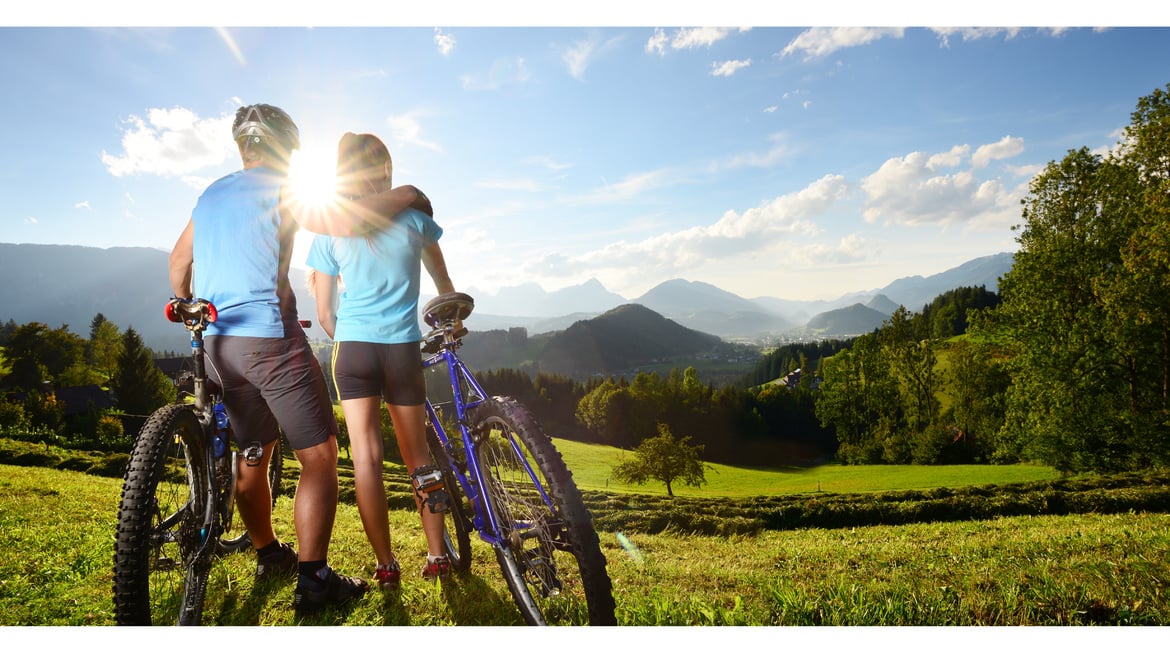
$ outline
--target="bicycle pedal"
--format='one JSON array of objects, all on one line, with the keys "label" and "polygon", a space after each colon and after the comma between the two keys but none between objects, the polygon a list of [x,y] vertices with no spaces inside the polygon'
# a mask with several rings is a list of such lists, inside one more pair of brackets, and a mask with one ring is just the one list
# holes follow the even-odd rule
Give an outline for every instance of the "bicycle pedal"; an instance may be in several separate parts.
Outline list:
[{"label": "bicycle pedal", "polygon": [[421,499],[425,493],[425,503],[432,513],[443,513],[449,510],[450,502],[450,496],[445,489],[445,485],[441,471],[435,465],[427,465],[416,468],[411,475],[411,479],[416,495]]},{"label": "bicycle pedal", "polygon": [[445,489],[439,489],[430,492],[425,501],[427,506],[431,512],[436,514],[445,513],[450,510],[451,501],[450,496]]},{"label": "bicycle pedal", "polygon": [[247,466],[252,467],[256,467],[261,463],[263,456],[263,446],[258,442],[251,442],[244,450],[244,456]]}]

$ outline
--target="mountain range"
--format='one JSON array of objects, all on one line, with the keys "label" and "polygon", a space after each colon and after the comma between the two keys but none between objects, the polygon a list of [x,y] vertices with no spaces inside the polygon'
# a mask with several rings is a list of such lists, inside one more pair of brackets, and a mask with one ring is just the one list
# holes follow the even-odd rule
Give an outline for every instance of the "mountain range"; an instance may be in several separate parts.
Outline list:
[{"label": "mountain range", "polygon": [[[1013,254],[1003,253],[974,259],[936,275],[901,278],[880,289],[855,292],[830,301],[796,301],[770,297],[744,298],[703,282],[678,279],[666,281],[637,298],[628,299],[607,290],[597,279],[548,293],[534,283],[500,289],[494,293],[470,288],[466,291],[476,299],[476,310],[467,325],[474,330],[524,328],[531,334],[557,332],[625,305],[639,305],[686,328],[725,339],[744,339],[852,336],[877,328],[899,305],[916,312],[940,294],[962,286],[981,286],[997,291],[999,278],[1012,267]],[[168,253],[157,249],[120,247],[107,249],[79,246],[0,243],[0,322],[12,320],[19,324],[35,321],[56,327],[66,323],[74,333],[87,338],[90,322],[98,312],[123,329],[132,326],[152,349],[185,352],[189,345],[184,331],[164,319],[163,308],[171,294],[167,271]],[[290,276],[297,293],[301,317],[315,319],[314,306],[303,283],[303,271],[294,271]],[[316,325],[308,330],[310,338],[326,338]]]},{"label": "mountain range", "polygon": [[704,282],[675,279],[661,283],[639,297],[627,299],[607,291],[596,279],[549,293],[534,284],[503,288],[494,294],[472,288],[467,291],[476,299],[475,319],[480,329],[505,329],[509,327],[524,327],[534,334],[565,329],[577,321],[593,317],[622,304],[639,304],[689,328],[728,339],[758,339],[764,337],[786,337],[851,336],[873,331],[901,305],[916,313],[941,294],[959,287],[982,287],[998,292],[999,278],[1009,271],[1014,260],[1013,253],[1007,252],[973,259],[935,275],[900,278],[881,288],[850,293],[833,300],[800,301],[769,297],[743,298]]}]

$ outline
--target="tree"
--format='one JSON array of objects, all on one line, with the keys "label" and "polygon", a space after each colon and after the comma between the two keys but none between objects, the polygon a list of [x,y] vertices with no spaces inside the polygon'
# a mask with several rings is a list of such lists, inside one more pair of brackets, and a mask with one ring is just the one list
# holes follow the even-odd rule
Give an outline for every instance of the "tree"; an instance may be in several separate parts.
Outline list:
[{"label": "tree", "polygon": [[950,347],[950,384],[952,403],[945,422],[953,428],[952,455],[946,462],[968,462],[983,463],[994,459],[1007,464],[1018,460],[1006,453],[1002,456],[995,451],[996,436],[1003,421],[1004,412],[1003,407],[1005,393],[1010,381],[1002,362],[997,361],[988,343],[968,339],[951,342]]},{"label": "tree", "polygon": [[146,348],[134,328],[128,328],[123,335],[122,352],[118,359],[117,371],[111,382],[111,387],[117,399],[118,407],[129,415],[147,416],[160,407],[174,401],[176,394],[175,386],[156,366],[150,351]]},{"label": "tree", "polygon": [[117,325],[107,320],[102,313],[98,313],[91,322],[90,336],[86,351],[87,362],[100,374],[103,381],[107,382],[114,376],[119,356],[123,346],[121,333]]},{"label": "tree", "polygon": [[576,418],[590,430],[599,435],[603,443],[621,447],[627,447],[639,442],[635,433],[634,401],[629,389],[610,380],[606,380],[587,394],[579,401],[576,413]]},{"label": "tree", "polygon": [[50,330],[44,323],[33,322],[16,327],[5,349],[10,371],[4,382],[11,387],[26,390],[41,389],[46,382],[58,387],[74,386],[88,382],[84,358],[85,340],[69,331],[68,324]]},{"label": "tree", "polygon": [[816,416],[824,427],[835,427],[839,443],[838,455],[844,462],[857,464],[895,461],[902,450],[908,458],[909,446],[901,447],[905,421],[898,381],[893,374],[888,355],[875,334],[858,336],[851,347],[822,362],[823,380],[815,408]]},{"label": "tree", "polygon": [[704,446],[689,446],[690,436],[675,439],[668,426],[659,423],[657,435],[644,440],[634,451],[634,459],[621,462],[614,467],[612,472],[615,479],[634,484],[642,484],[649,480],[656,480],[665,483],[668,496],[673,497],[673,483],[677,481],[685,485],[699,487],[706,482],[704,469],[711,468],[699,459]]},{"label": "tree", "polygon": [[1170,460],[1170,283],[1170,86],[1140,100],[1119,149],[1102,156],[1083,148],[1071,152],[1061,161],[1052,163],[1030,183],[1014,266],[1001,282],[1002,304],[993,311],[993,336],[1006,348],[1011,382],[1006,395],[1006,415],[999,450],[1013,449],[1015,457],[1039,459],[1064,471],[1110,471],[1165,464]]}]

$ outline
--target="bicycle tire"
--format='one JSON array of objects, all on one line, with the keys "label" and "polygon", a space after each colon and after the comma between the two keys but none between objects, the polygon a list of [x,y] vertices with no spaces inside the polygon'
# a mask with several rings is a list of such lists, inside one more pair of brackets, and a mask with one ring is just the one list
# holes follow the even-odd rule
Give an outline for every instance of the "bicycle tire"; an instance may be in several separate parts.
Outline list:
[{"label": "bicycle tire", "polygon": [[444,481],[445,488],[450,497],[450,506],[444,517],[444,550],[450,561],[452,569],[457,572],[464,572],[469,570],[472,560],[469,516],[470,508],[453,472],[451,461],[432,430],[428,429],[426,434],[427,444],[432,460],[439,469]]},{"label": "bicycle tire", "polygon": [[[283,473],[283,454],[286,449],[286,438],[282,432],[275,445],[269,461],[268,475],[271,497],[272,507],[276,506],[277,500],[281,493],[281,481]],[[220,554],[238,552],[252,546],[251,538],[245,529],[237,536],[229,538],[221,538],[217,549]],[[220,485],[219,493],[226,493],[224,486],[226,482],[226,475],[219,470],[221,464],[217,462],[217,479]],[[230,461],[229,458],[222,461]],[[234,509],[234,501],[231,505]]]},{"label": "bicycle tire", "polygon": [[[498,563],[518,608],[528,625],[585,624],[616,625],[615,604],[605,558],[590,514],[559,452],[527,410],[513,399],[497,397],[478,405],[471,414],[477,441],[484,491],[501,527],[503,542],[495,547]],[[529,469],[552,502],[552,508],[540,497]]]},{"label": "bicycle tire", "polygon": [[210,552],[202,547],[204,540],[200,533],[211,494],[203,430],[191,405],[173,404],[161,408],[152,414],[137,436],[126,471],[117,517],[114,563],[113,590],[116,622],[120,625],[195,625],[200,624],[211,561]]}]

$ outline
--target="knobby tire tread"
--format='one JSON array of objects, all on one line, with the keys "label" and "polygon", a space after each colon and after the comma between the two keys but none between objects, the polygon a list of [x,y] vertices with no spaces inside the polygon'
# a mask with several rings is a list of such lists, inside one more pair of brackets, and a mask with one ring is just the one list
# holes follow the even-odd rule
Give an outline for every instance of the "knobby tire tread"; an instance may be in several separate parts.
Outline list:
[{"label": "knobby tire tread", "polygon": [[[592,518],[574,481],[559,452],[528,410],[511,398],[495,397],[476,407],[471,414],[471,424],[478,430],[487,429],[492,422],[498,421],[508,426],[532,456],[549,487],[547,491],[567,531],[571,550],[578,567],[588,612],[588,620],[590,625],[616,625],[615,608],[611,582],[606,569],[606,559],[600,548],[599,538],[592,524]],[[546,620],[518,568],[517,560],[507,548],[497,548],[497,558],[514,599],[528,623],[541,626]],[[483,480],[484,493],[493,494],[493,480]],[[487,465],[483,475],[491,477]],[[493,505],[499,504],[493,495]]]},{"label": "knobby tire tread", "polygon": [[[199,550],[195,531],[209,498],[207,483],[209,478],[202,429],[190,405],[174,404],[162,407],[152,414],[137,436],[127,467],[117,517],[114,563],[113,590],[116,622],[120,625],[153,625],[162,617],[155,616],[152,595],[151,585],[152,568],[159,562],[160,543],[155,522],[160,517],[159,486],[174,484],[167,476],[185,476],[189,506],[183,521],[173,529],[182,545],[170,544],[181,554],[175,574],[183,580],[177,586],[182,591],[174,613],[174,622],[183,624],[200,622],[210,562],[188,568],[190,556]],[[176,443],[176,436],[185,448],[184,471],[167,471],[168,452]],[[162,510],[172,512],[177,508],[168,505]]]}]

